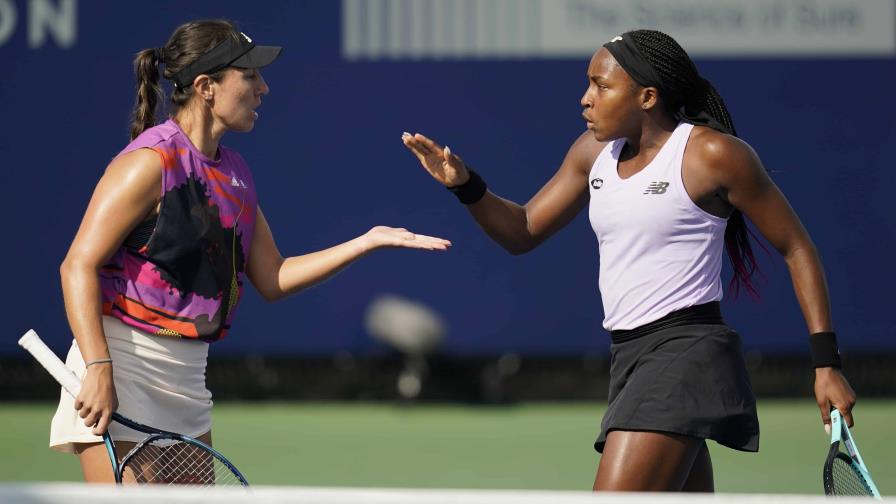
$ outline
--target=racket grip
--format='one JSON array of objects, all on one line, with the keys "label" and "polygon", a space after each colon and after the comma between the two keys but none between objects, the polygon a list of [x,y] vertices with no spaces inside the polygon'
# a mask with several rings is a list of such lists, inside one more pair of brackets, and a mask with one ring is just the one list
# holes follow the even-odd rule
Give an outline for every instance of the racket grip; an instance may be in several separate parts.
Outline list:
[{"label": "racket grip", "polygon": [[18,344],[30,353],[57,381],[71,396],[77,397],[80,391],[80,381],[74,373],[47,347],[34,330],[30,330],[18,340]]}]

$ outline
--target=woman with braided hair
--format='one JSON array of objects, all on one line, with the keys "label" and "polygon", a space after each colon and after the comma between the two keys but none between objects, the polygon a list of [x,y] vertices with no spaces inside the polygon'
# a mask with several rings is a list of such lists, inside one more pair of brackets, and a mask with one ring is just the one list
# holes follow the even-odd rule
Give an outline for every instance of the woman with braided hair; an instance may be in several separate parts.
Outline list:
[{"label": "woman with braided hair", "polygon": [[529,252],[568,223],[586,206],[598,240],[600,261],[599,285],[604,309],[604,327],[612,334],[609,402],[594,449],[602,453],[593,487],[597,491],[714,491],[713,476],[706,438],[742,451],[758,451],[759,430],[754,398],[745,367],[740,336],[725,324],[720,311],[722,248],[726,249],[734,274],[728,289],[757,293],[750,279],[757,267],[748,239],[744,215],[786,260],[808,331],[815,376],[815,392],[823,423],[829,429],[831,407],[839,408],[851,426],[855,395],[842,373],[831,321],[828,294],[818,253],[796,214],[767,174],[752,147],[738,138],[723,100],[709,82],[702,78],[686,52],[668,35],[653,30],[635,30],[613,38],[592,56],[587,72],[588,86],[581,100],[587,130],[572,145],[557,172],[526,205],[520,205],[489,192],[483,179],[447,148],[419,134],[403,134],[403,144],[416,155],[426,170],[458,197],[485,232],[513,255]]}]

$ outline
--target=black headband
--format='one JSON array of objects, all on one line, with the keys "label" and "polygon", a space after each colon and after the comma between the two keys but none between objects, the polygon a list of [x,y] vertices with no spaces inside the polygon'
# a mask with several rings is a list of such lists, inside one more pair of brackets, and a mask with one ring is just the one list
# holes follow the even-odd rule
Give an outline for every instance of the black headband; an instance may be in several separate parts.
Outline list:
[{"label": "black headband", "polygon": [[187,65],[172,76],[171,80],[178,89],[182,89],[191,85],[194,79],[201,74],[211,74],[230,66],[242,68],[260,68],[266,66],[275,60],[282,51],[282,47],[255,45],[249,37],[241,32],[236,37],[228,36],[213,48],[202,55],[195,61]]},{"label": "black headband", "polygon": [[[665,82],[656,70],[643,55],[630,34],[627,32],[615,37],[603,45],[634,81],[644,87],[656,87],[668,100],[676,95],[683,96],[693,95],[693,89],[676,89]],[[707,126],[722,132],[734,135],[733,131],[720,122],[701,106],[695,106],[690,103],[685,103],[676,114],[678,120],[695,125]],[[701,87],[698,94],[702,96],[713,88],[708,81],[698,75],[699,82],[693,85]]]},{"label": "black headband", "polygon": [[636,83],[644,87],[653,87],[662,88],[662,82],[660,77],[652,65],[644,57],[628,33],[615,37],[603,45]]}]

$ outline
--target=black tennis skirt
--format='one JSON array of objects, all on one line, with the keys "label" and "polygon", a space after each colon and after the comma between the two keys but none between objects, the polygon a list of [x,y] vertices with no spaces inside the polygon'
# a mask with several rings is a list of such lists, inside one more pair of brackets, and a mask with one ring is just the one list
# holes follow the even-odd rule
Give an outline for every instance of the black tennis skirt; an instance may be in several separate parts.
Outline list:
[{"label": "black tennis skirt", "polygon": [[[607,433],[614,430],[666,432],[714,440],[725,446],[739,450],[758,452],[759,429],[755,400],[744,361],[740,336],[725,324],[718,309],[718,302],[669,315],[643,328],[613,332],[608,409],[602,420],[601,431],[594,446],[599,453],[603,451]],[[719,315],[704,317],[707,312]]]}]

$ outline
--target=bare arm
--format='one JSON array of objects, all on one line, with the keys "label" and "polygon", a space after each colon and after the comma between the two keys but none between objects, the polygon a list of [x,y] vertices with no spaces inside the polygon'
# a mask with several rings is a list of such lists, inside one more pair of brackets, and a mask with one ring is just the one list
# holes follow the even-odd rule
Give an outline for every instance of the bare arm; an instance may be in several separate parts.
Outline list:
[{"label": "bare arm", "polygon": [[[158,154],[146,149],[140,149],[117,158],[110,164],[95,190],[75,238],[60,268],[61,279],[67,319],[85,362],[110,357],[102,325],[99,279],[99,269],[118,248],[129,232],[159,203],[162,165]],[[94,426],[95,435],[104,432],[111,414],[118,407],[112,380],[112,368],[110,364],[96,364],[88,367],[75,407],[88,426]]]},{"label": "bare arm", "polygon": [[[571,147],[557,172],[524,206],[500,197],[489,191],[480,201],[467,206],[470,213],[484,231],[496,242],[513,254],[521,254],[532,250],[567,224],[578,214],[588,201],[588,184],[587,179],[591,166],[605,144],[596,141],[591,132],[584,132]],[[438,181],[448,187],[463,185],[470,177],[462,159],[421,134],[402,136],[404,143],[418,158],[426,170]]]},{"label": "bare arm", "polygon": [[324,250],[294,257],[284,258],[276,245],[268,222],[259,207],[257,213],[255,229],[251,246],[248,273],[250,280],[262,296],[269,301],[274,301],[324,281],[333,276],[356,260],[377,248],[394,247],[414,248],[428,250],[445,250],[451,245],[448,240],[413,233],[403,228],[375,227],[362,236]]},{"label": "bare arm", "polygon": [[783,257],[790,271],[795,292],[810,333],[832,330],[828,292],[819,255],[806,230],[784,196],[768,175],[757,155],[750,146],[736,138],[719,135],[703,142],[689,147],[701,148],[704,152],[703,158],[724,169],[709,167],[715,182],[728,202],[743,212],[754,224],[759,231]]},{"label": "bare arm", "polygon": [[[807,232],[785,197],[770,178],[753,149],[743,141],[726,135],[713,133],[700,135],[687,147],[697,150],[697,166],[720,191],[727,201],[746,215],[761,233],[784,258],[789,269],[795,293],[804,316],[809,333],[832,331],[832,326],[828,291],[819,255]],[[827,367],[816,369],[815,392],[824,423],[830,425],[829,412],[832,406],[841,410],[849,425],[853,423],[851,410],[855,402],[855,395],[848,383],[838,369]]]}]

